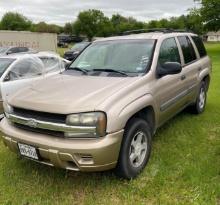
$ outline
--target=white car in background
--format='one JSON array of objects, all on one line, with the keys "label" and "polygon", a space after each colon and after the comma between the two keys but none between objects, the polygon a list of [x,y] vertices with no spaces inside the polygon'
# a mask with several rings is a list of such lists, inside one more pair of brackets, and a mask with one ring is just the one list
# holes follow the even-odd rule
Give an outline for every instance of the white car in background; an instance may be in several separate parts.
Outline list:
[{"label": "white car in background", "polygon": [[55,53],[45,52],[40,52],[36,54],[17,54],[6,56],[1,56],[0,59],[0,120],[3,116],[3,102],[8,96],[24,87],[29,86],[36,81],[49,76],[62,72],[65,68],[71,61],[62,58]]},{"label": "white car in background", "polygon": [[38,52],[30,48],[26,47],[25,47],[9,46],[7,47],[0,47],[0,56],[13,54],[18,53],[24,53],[22,54],[27,53],[36,53]]}]

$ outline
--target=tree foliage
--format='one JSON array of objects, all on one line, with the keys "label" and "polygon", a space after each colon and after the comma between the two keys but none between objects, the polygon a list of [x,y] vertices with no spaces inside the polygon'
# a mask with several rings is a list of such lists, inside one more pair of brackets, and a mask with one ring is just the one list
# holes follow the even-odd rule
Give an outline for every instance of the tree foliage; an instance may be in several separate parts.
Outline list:
[{"label": "tree foliage", "polygon": [[36,32],[40,32],[59,33],[63,32],[67,34],[74,35],[85,35],[90,41],[94,36],[101,37],[105,37],[122,33],[125,31],[132,30],[143,29],[162,28],[179,29],[190,30],[201,35],[207,31],[212,30],[216,31],[220,29],[220,0],[198,0],[201,4],[201,8],[197,9],[191,9],[187,15],[183,15],[178,17],[172,17],[168,19],[152,20],[148,22],[142,22],[137,20],[133,17],[125,17],[119,14],[115,14],[110,18],[104,15],[103,11],[95,10],[89,10],[80,12],[75,22],[70,22],[66,23],[63,27],[53,24],[48,24],[44,22],[33,23],[27,18],[21,14],[17,13],[9,12],[5,13],[0,23],[0,30],[28,30]]},{"label": "tree foliage", "polygon": [[53,33],[60,33],[62,29],[60,26],[53,24],[48,24],[44,22],[40,22],[36,24],[33,24],[32,29],[32,31],[36,32],[40,32]]},{"label": "tree foliage", "polygon": [[73,28],[75,32],[77,35],[81,34],[86,35],[89,40],[90,40],[95,36],[106,36],[110,35],[112,31],[111,29],[111,25],[108,18],[104,16],[103,12],[102,12],[98,10],[90,10],[86,11],[80,12],[76,21],[74,24]]},{"label": "tree foliage", "polygon": [[74,27],[73,23],[69,22],[65,24],[63,28],[63,32],[67,34],[74,34]]},{"label": "tree foliage", "polygon": [[22,14],[10,12],[6,12],[2,18],[1,23],[1,29],[4,30],[15,30],[19,31],[26,30],[30,30],[31,28],[32,22],[24,16]]},{"label": "tree foliage", "polygon": [[201,0],[202,5],[201,12],[202,19],[205,24],[206,29],[209,30],[216,31],[220,30],[220,0]]}]

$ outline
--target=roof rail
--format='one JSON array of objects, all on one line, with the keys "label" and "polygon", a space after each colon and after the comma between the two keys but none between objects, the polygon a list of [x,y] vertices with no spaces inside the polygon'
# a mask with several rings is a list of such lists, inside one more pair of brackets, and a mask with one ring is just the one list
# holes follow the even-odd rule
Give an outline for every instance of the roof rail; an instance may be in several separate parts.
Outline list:
[{"label": "roof rail", "polygon": [[150,29],[145,29],[131,30],[123,32],[121,35],[139,34],[142,33],[158,32],[163,33],[169,33],[180,32],[182,33],[186,32],[193,33],[192,31],[186,30],[182,29],[184,30],[178,29],[162,28],[154,28]]}]

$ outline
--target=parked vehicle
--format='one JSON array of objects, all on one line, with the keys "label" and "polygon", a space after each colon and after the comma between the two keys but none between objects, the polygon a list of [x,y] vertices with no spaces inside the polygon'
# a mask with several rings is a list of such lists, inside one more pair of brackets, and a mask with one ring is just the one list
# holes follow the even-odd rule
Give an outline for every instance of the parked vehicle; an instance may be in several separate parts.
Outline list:
[{"label": "parked vehicle", "polygon": [[71,43],[77,43],[81,42],[87,38],[84,36],[78,36],[66,34],[59,34],[58,37],[58,41],[63,42],[68,44]]},{"label": "parked vehicle", "polygon": [[52,53],[46,52],[41,52],[36,54],[27,54],[23,55],[19,54],[0,57],[0,86],[1,90],[0,95],[1,96],[0,103],[0,118],[4,117],[3,116],[3,100],[6,99],[6,96],[11,94],[41,79],[58,73],[64,70],[66,65],[71,62],[64,59],[62,59],[57,55]]},{"label": "parked vehicle", "polygon": [[4,106],[6,118],[2,119],[1,126],[4,144],[12,151],[20,155],[44,164],[60,167],[70,170],[85,171],[102,171],[114,168],[118,176],[129,179],[136,177],[146,165],[150,156],[152,145],[152,137],[156,130],[172,117],[189,106],[194,113],[199,114],[205,110],[206,101],[211,72],[211,63],[202,42],[198,36],[191,33],[161,31],[159,32],[143,33],[132,35],[106,38],[94,42],[81,53],[68,69],[61,73],[40,81],[30,88],[26,88],[14,95],[10,96]]},{"label": "parked vehicle", "polygon": [[62,41],[58,41],[58,44],[57,42],[58,47],[64,48],[68,48],[68,43],[66,43]]},{"label": "parked vehicle", "polygon": [[51,51],[56,52],[57,48],[57,34],[53,33],[41,33],[25,31],[17,31],[1,30],[0,33],[0,47],[7,47],[11,46],[18,47],[27,47],[33,49],[37,51]]},{"label": "parked vehicle", "polygon": [[70,50],[65,52],[64,54],[64,58],[71,61],[75,59],[83,50],[91,44],[90,42],[82,42],[80,43],[76,43]]},{"label": "parked vehicle", "polygon": [[28,53],[36,53],[36,51],[30,48],[26,47],[19,47],[11,46],[9,47],[0,47],[0,56],[13,54],[18,53],[23,53],[21,54]]}]

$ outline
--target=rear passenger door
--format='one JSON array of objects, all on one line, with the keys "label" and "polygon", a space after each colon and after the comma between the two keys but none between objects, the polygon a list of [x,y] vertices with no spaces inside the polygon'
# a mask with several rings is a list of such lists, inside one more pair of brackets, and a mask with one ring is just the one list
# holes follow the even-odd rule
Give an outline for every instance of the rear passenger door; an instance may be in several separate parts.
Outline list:
[{"label": "rear passenger door", "polygon": [[183,83],[184,89],[187,90],[187,99],[188,103],[192,102],[197,95],[198,83],[198,75],[199,71],[201,68],[201,66],[198,60],[198,57],[195,51],[194,47],[190,38],[188,37],[190,36],[181,36],[177,37],[178,40],[182,51],[183,63],[183,71],[182,69]]}]

